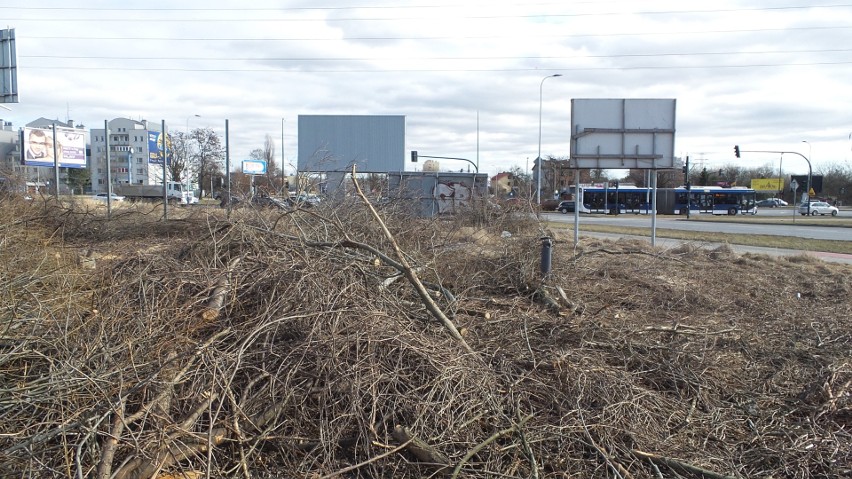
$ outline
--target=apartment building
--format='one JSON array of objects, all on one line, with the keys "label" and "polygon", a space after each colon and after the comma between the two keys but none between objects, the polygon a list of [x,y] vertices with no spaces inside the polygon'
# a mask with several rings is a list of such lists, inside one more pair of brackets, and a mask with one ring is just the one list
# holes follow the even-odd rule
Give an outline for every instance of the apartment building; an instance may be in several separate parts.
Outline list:
[{"label": "apartment building", "polygon": [[[156,123],[150,125],[147,120],[138,121],[126,118],[117,118],[106,122],[109,133],[109,177],[113,184],[154,184],[162,182],[162,162],[151,162],[152,155],[157,156],[159,145],[150,143],[151,133],[159,133],[160,129]],[[107,145],[105,129],[92,128],[90,132],[91,155],[89,159],[89,167],[93,192],[107,192]]]}]

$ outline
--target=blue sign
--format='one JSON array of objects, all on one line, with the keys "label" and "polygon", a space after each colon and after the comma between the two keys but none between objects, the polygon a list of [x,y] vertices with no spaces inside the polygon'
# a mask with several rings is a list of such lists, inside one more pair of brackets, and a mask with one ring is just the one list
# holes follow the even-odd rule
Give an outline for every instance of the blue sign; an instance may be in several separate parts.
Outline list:
[{"label": "blue sign", "polygon": [[[155,131],[148,131],[148,147],[149,155],[148,162],[155,164],[163,164],[164,155],[163,138],[164,137],[163,133]],[[171,157],[172,146],[170,138],[166,140],[166,146],[168,150],[169,158]]]},{"label": "blue sign", "polygon": [[243,160],[242,165],[243,173],[250,175],[265,175],[267,172],[267,162],[263,160]]}]

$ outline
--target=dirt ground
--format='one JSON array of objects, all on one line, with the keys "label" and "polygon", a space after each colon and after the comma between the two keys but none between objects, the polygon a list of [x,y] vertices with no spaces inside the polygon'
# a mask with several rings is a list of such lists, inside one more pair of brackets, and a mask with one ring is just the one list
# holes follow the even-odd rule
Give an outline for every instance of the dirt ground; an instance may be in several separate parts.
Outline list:
[{"label": "dirt ground", "polygon": [[[159,206],[128,206],[117,209],[108,220],[103,209],[86,205],[0,201],[0,477],[188,478],[193,477],[397,478],[401,477],[562,478],[835,478],[852,476],[852,267],[801,256],[777,258],[691,244],[659,250],[642,241],[584,240],[575,250],[572,238],[515,211],[472,208],[453,217],[427,220],[410,217],[400,205],[384,204],[375,214],[357,198],[334,205],[294,211],[178,209],[164,222]],[[542,235],[553,239],[551,273],[540,274]]]}]

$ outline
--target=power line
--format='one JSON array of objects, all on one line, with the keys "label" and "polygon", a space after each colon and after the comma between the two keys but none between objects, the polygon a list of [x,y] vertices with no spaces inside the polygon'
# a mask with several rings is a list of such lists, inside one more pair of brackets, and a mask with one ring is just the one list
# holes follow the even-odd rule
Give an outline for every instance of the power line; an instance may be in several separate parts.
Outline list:
[{"label": "power line", "polygon": [[[614,16],[689,15],[702,15],[724,13],[764,12],[781,11],[798,11],[808,9],[826,9],[849,8],[852,4],[833,4],[831,5],[817,5],[770,7],[760,7],[733,9],[669,10],[652,11],[610,12],[556,13],[549,12],[529,14],[481,15],[471,15],[453,16],[454,19],[481,20],[514,18],[518,19],[529,18],[568,18]],[[403,17],[384,17],[372,18],[356,17],[307,19],[303,18],[259,18],[243,19],[227,18],[207,19],[194,17],[188,18],[156,18],[142,19],[133,17],[111,18],[46,18],[42,16],[36,19],[26,18],[7,18],[6,21],[72,22],[99,22],[107,20],[111,22],[192,22],[196,23],[235,22],[308,22],[315,21],[332,22],[422,20],[421,16]],[[0,7],[0,9],[51,11],[131,12],[151,12],[162,13],[185,12],[226,12],[243,11],[256,12],[267,11],[272,12],[324,10],[363,9],[381,8],[368,6],[356,7],[313,7],[273,9],[269,8],[233,8],[229,9],[219,8],[171,8],[102,8],[68,7]],[[398,6],[385,8],[411,9],[422,8],[447,8],[452,6]]]},{"label": "power line", "polygon": [[[43,40],[116,41],[181,41],[222,42],[245,41],[249,42],[258,41],[264,42],[279,41],[354,41],[445,40],[453,39],[468,40],[481,40],[508,38],[504,35],[469,35],[447,36],[421,36],[417,37],[401,36],[369,37],[349,36],[329,38],[293,37],[263,38],[225,37],[188,37],[184,38],[168,37],[135,37],[123,36],[109,37],[43,36],[33,35],[26,38]],[[611,37],[664,36],[719,34],[782,32],[809,31],[849,30],[852,26],[814,26],[806,27],[748,29],[675,31],[662,32],[658,31],[649,32],[600,33],[578,34],[551,34],[525,35],[524,39],[571,38]]]},{"label": "power line", "polygon": [[439,56],[407,56],[403,58],[381,57],[235,57],[228,58],[189,56],[184,57],[144,56],[87,56],[65,55],[22,55],[18,58],[66,59],[154,61],[221,61],[225,62],[244,61],[312,62],[333,61],[337,62],[352,61],[383,61],[404,59],[409,60],[452,60],[463,61],[480,60],[484,61],[493,60],[551,60],[593,58],[605,59],[610,58],[635,58],[711,56],[793,54],[806,53],[810,54],[821,53],[852,53],[852,49],[823,49],[821,50],[748,51],[700,52],[683,52],[620,54],[594,55],[548,56],[479,56],[473,57],[467,56],[461,57]]},{"label": "power line", "polygon": [[467,72],[469,73],[520,72],[534,71],[539,72],[555,71],[566,72],[597,71],[652,70],[677,70],[728,69],[789,67],[824,66],[850,65],[852,61],[832,62],[772,63],[732,65],[662,65],[595,67],[575,67],[553,66],[546,67],[540,66],[527,68],[439,69],[327,69],[289,70],[249,68],[215,68],[155,67],[105,67],[67,66],[21,65],[32,70],[70,70],[93,71],[142,71],[185,72],[224,72],[305,74],[322,73],[449,73]]}]

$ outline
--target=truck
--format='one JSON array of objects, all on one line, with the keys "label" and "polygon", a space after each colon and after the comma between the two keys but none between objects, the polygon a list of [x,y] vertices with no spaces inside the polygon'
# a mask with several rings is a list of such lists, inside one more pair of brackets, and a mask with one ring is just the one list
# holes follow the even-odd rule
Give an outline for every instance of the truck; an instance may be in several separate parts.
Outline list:
[{"label": "truck", "polygon": [[[162,200],[163,196],[163,185],[127,184],[118,184],[113,187],[113,192],[118,195],[124,196],[128,201],[153,201]],[[182,204],[188,204],[192,203],[193,195],[192,191],[185,191],[184,185],[178,182],[166,181],[167,189],[167,196],[169,203]]]}]

